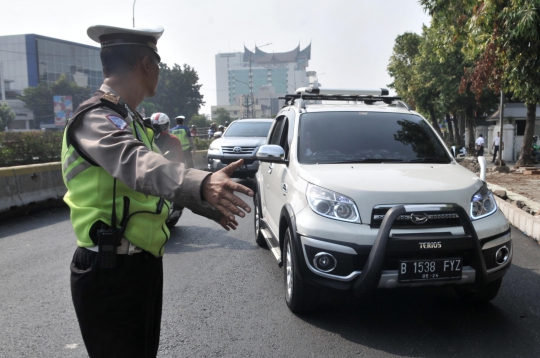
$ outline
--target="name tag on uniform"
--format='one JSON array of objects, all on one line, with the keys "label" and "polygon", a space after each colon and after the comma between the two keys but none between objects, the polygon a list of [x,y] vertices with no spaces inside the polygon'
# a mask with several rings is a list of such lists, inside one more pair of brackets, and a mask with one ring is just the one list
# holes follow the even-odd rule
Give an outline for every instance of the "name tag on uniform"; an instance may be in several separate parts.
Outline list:
[{"label": "name tag on uniform", "polygon": [[120,130],[124,130],[127,125],[128,125],[126,121],[122,118],[117,116],[111,115],[106,116],[106,118],[112,123]]}]

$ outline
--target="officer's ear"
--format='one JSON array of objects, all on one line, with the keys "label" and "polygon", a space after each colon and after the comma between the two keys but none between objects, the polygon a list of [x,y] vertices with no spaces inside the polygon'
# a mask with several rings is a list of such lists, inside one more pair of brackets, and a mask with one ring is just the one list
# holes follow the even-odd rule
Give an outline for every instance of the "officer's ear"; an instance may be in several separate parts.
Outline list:
[{"label": "officer's ear", "polygon": [[141,70],[145,75],[149,75],[150,74],[152,70],[152,66],[154,66],[152,59],[148,56],[144,56],[141,61]]}]

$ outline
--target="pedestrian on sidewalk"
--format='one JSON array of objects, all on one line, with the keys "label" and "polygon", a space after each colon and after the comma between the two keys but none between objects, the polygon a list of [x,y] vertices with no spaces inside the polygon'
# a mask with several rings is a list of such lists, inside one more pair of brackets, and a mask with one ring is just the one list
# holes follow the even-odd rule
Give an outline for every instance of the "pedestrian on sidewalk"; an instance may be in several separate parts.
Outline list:
[{"label": "pedestrian on sidewalk", "polygon": [[497,132],[497,136],[498,137],[494,138],[492,145],[493,155],[492,163],[494,163],[497,157],[497,153],[499,152],[499,147],[500,149],[501,143],[500,132]]},{"label": "pedestrian on sidewalk", "polygon": [[485,141],[482,134],[479,134],[479,137],[477,138],[475,143],[476,143],[477,156],[483,156],[484,152],[484,147]]}]

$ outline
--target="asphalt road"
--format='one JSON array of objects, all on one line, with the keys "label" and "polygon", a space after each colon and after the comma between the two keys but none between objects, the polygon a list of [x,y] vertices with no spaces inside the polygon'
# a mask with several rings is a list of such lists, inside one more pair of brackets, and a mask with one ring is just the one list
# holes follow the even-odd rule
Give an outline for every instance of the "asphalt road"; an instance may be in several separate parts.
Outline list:
[{"label": "asphalt road", "polygon": [[[362,301],[345,294],[337,294],[319,311],[299,316],[290,313],[284,302],[283,274],[269,251],[258,248],[254,242],[251,214],[242,220],[238,231],[228,233],[214,223],[186,212],[172,233],[164,260],[165,269],[164,306],[159,357],[480,357],[540,357],[540,245],[513,228],[514,261],[497,298],[487,305],[469,305],[461,302],[451,289],[394,290],[377,292],[373,297]],[[62,208],[38,213],[31,216],[0,223],[0,357],[87,357],[72,306],[69,288],[69,263],[76,244],[67,209]]]}]

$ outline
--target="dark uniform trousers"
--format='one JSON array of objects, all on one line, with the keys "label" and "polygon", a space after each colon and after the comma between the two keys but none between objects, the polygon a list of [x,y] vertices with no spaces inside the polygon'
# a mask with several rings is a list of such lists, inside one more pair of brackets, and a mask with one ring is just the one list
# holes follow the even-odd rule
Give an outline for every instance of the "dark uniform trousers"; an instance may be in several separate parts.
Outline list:
[{"label": "dark uniform trousers", "polygon": [[82,248],[76,249],[71,266],[71,289],[73,302],[85,345],[90,357],[95,358],[117,357],[121,358],[156,357],[158,351],[162,308],[163,270],[162,258],[157,258],[145,251],[131,255],[117,255],[117,267],[113,269],[103,269],[98,267],[98,253]]}]

